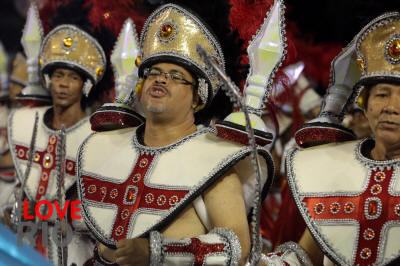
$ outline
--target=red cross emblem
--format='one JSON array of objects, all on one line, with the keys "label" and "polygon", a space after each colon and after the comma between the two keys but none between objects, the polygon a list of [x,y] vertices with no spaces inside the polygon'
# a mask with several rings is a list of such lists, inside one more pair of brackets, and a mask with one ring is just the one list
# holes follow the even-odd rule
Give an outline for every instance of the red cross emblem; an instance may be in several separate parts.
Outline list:
[{"label": "red cross emblem", "polygon": [[191,238],[190,244],[182,244],[178,243],[168,244],[163,247],[165,253],[193,254],[194,258],[193,266],[199,266],[204,265],[204,260],[206,255],[210,254],[224,251],[225,244],[213,244],[203,243],[197,238]]},{"label": "red cross emblem", "polygon": [[167,210],[176,205],[190,191],[186,190],[175,190],[161,189],[147,186],[144,182],[144,178],[148,170],[154,159],[154,155],[140,155],[131,174],[127,180],[121,184],[100,180],[94,177],[83,175],[81,177],[82,190],[85,200],[104,203],[112,204],[118,207],[117,216],[113,225],[111,239],[115,240],[126,239],[131,217],[138,209],[144,208],[148,210]]},{"label": "red cross emblem", "polygon": [[339,220],[343,219],[357,221],[359,222],[359,231],[356,256],[354,265],[371,265],[375,263],[377,259],[379,244],[383,227],[386,223],[395,221],[400,223],[400,197],[389,194],[389,187],[394,171],[393,167],[389,169],[385,168],[382,170],[372,170],[369,179],[369,183],[365,192],[358,196],[353,197],[337,196],[331,196],[318,198],[312,197],[306,197],[302,200],[306,204],[312,218],[316,220],[328,220],[332,219]]},{"label": "red cross emblem", "polygon": [[[41,175],[39,180],[39,184],[37,189],[35,199],[39,201],[41,197],[46,194],[47,189],[50,175],[53,170],[55,170],[56,164],[56,148],[58,140],[57,136],[50,134],[48,144],[45,150],[41,151],[35,151],[33,161],[33,163],[40,165],[41,169]],[[15,145],[15,149],[16,153],[18,159],[23,160],[28,160],[28,154],[29,148],[21,145]],[[75,162],[71,160],[66,159],[65,164],[65,171],[67,175],[75,176]]]}]

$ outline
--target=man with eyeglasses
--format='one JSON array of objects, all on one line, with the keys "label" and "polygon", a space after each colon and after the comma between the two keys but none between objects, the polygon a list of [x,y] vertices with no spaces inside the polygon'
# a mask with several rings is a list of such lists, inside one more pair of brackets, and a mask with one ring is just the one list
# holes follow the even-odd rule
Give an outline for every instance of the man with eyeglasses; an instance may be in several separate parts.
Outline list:
[{"label": "man with eyeglasses", "polygon": [[[99,264],[140,265],[242,265],[246,262],[251,246],[249,227],[247,218],[253,201],[255,182],[254,171],[249,155],[252,148],[217,137],[214,129],[195,124],[195,113],[209,108],[212,99],[220,85],[218,80],[209,72],[194,48],[199,43],[223,66],[224,60],[220,45],[198,18],[183,8],[174,4],[167,4],[156,10],[148,19],[141,36],[141,60],[138,71],[141,81],[135,90],[147,121],[137,128],[128,128],[93,134],[81,145],[78,158],[79,190],[81,196],[84,218],[98,242],[95,256]],[[267,150],[259,147],[260,161],[263,175],[261,182],[265,185],[268,175],[272,174],[272,160]]]},{"label": "man with eyeglasses", "polygon": [[[144,90],[140,98],[147,120],[146,126],[152,127],[152,121],[157,121],[160,119],[171,119],[172,124],[180,124],[189,130],[195,131],[194,116],[194,109],[200,103],[196,91],[196,82],[192,75],[184,68],[178,65],[170,63],[160,63],[154,65],[150,68],[146,68],[144,71],[145,80],[143,86]],[[176,133],[181,130],[176,129],[172,129]],[[149,127],[147,132],[154,132]],[[145,132],[145,143],[147,137]],[[171,142],[177,140],[172,138]],[[179,135],[175,138],[183,137]]]}]

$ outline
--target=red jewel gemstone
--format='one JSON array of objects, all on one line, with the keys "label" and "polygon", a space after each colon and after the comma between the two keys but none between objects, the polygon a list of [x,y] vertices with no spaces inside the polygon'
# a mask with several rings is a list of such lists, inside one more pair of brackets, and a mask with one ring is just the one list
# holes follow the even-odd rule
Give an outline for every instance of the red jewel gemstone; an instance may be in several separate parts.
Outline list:
[{"label": "red jewel gemstone", "polygon": [[372,188],[372,192],[373,194],[377,194],[381,192],[382,187],[381,186],[376,184],[376,186],[375,184]]},{"label": "red jewel gemstone", "polygon": [[147,195],[147,200],[148,202],[152,202],[153,201],[153,197],[151,195]]},{"label": "red jewel gemstone", "polygon": [[140,165],[139,163],[140,167],[142,167],[142,168],[147,166],[148,160],[145,158],[144,158],[140,161]]},{"label": "red jewel gemstone", "polygon": [[374,237],[374,231],[371,229],[367,229],[364,233],[365,238],[368,240],[372,240]]},{"label": "red jewel gemstone", "polygon": [[134,196],[134,191],[133,190],[129,190],[128,193],[128,198],[131,202],[133,200]]},{"label": "red jewel gemstone", "polygon": [[332,212],[336,213],[337,212],[339,211],[339,205],[336,203],[335,203],[331,205],[331,208]]},{"label": "red jewel gemstone", "polygon": [[102,187],[104,188],[101,188],[101,193],[102,195],[106,194],[106,188]]},{"label": "red jewel gemstone", "polygon": [[395,207],[395,212],[399,217],[400,215],[400,204],[397,204]]},{"label": "red jewel gemstone", "polygon": [[90,192],[94,192],[95,191],[95,187],[93,186],[92,186],[89,188]]},{"label": "red jewel gemstone", "polygon": [[50,135],[50,141],[49,139],[50,144],[54,144],[56,141],[56,136],[52,135],[51,137]]},{"label": "red jewel gemstone", "polygon": [[117,230],[117,233],[121,234],[120,233],[122,232],[122,228],[120,226]]},{"label": "red jewel gemstone", "polygon": [[161,31],[161,37],[166,38],[167,38],[172,34],[173,30],[172,26],[168,24],[166,24],[162,26]]},{"label": "red jewel gemstone", "polygon": [[123,217],[126,217],[124,218],[128,217],[129,213],[129,211],[128,210],[124,210],[123,213]]},{"label": "red jewel gemstone", "polygon": [[353,210],[353,205],[349,203],[348,202],[345,206],[345,210],[348,212],[354,211]]},{"label": "red jewel gemstone", "polygon": [[135,174],[133,178],[133,182],[138,182],[140,180],[141,176],[140,174]]},{"label": "red jewel gemstone", "polygon": [[370,257],[372,253],[370,249],[366,248],[364,248],[363,250],[362,248],[361,254],[360,254],[363,259],[366,259]]},{"label": "red jewel gemstone", "polygon": [[157,202],[160,204],[164,204],[166,202],[166,198],[162,195],[158,197]]},{"label": "red jewel gemstone", "polygon": [[400,40],[398,39],[396,39],[392,41],[389,47],[389,52],[390,56],[391,56],[397,59],[398,58],[400,58]]},{"label": "red jewel gemstone", "polygon": [[44,164],[47,166],[49,166],[51,162],[50,156],[48,155],[47,154],[44,158]]},{"label": "red jewel gemstone", "polygon": [[174,203],[178,202],[177,201],[177,199],[178,198],[175,197],[171,198],[171,202]]},{"label": "red jewel gemstone", "polygon": [[47,148],[47,151],[50,153],[52,153],[54,149],[54,146],[53,145],[49,145]]},{"label": "red jewel gemstone", "polygon": [[385,177],[385,175],[381,172],[380,172],[376,174],[376,180],[378,181],[382,181]]},{"label": "red jewel gemstone", "polygon": [[113,197],[116,197],[117,195],[117,191],[115,190],[114,189],[111,193]]},{"label": "red jewel gemstone", "polygon": [[74,166],[72,162],[69,162],[67,165],[67,169],[70,171],[72,171]]},{"label": "red jewel gemstone", "polygon": [[378,210],[377,211],[378,205],[379,204],[375,201],[370,201],[368,204],[368,214],[372,216],[372,215],[376,215]]}]

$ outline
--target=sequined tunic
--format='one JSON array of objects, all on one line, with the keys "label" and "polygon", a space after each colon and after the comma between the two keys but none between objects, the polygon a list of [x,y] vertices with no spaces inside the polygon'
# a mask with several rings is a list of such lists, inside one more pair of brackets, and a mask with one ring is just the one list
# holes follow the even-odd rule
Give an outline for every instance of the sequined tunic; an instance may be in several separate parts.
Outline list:
[{"label": "sequined tunic", "polygon": [[368,155],[374,145],[373,139],[367,139],[360,141],[354,141],[341,144],[331,144],[303,150],[297,148],[292,150],[287,157],[288,182],[298,207],[311,233],[324,253],[337,264],[344,265],[385,265],[400,258],[400,244],[398,240],[400,236],[400,188],[399,175],[400,159],[387,161],[377,161],[369,159]]}]

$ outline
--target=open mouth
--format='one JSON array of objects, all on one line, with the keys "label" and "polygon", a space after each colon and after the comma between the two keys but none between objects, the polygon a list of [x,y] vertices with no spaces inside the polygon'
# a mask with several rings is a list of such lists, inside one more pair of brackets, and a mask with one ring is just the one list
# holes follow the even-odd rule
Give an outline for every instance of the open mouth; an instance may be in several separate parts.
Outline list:
[{"label": "open mouth", "polygon": [[162,97],[166,95],[167,95],[167,91],[164,88],[156,86],[154,86],[149,88],[149,94],[154,97]]}]

